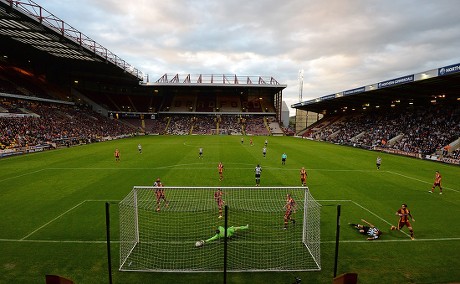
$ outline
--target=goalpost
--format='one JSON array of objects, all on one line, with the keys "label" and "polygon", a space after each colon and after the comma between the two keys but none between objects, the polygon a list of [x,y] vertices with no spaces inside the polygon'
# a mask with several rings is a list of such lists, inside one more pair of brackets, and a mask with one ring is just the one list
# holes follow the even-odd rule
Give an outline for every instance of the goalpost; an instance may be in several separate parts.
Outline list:
[{"label": "goalpost", "polygon": [[217,129],[213,128],[212,130],[211,128],[211,134],[214,135],[227,135],[228,133],[228,129],[222,128]]},{"label": "goalpost", "polygon": [[[218,187],[163,187],[168,204],[163,201],[158,212],[154,187],[137,186],[119,203],[120,245],[120,271],[192,272],[220,272],[223,268],[223,238],[207,243],[200,247],[196,247],[195,242],[208,239],[215,235],[217,227],[224,226],[224,218],[219,218],[219,211],[214,195]],[[305,271],[320,270],[320,206],[310,194],[308,187],[220,187],[223,191],[223,199],[228,207],[228,226],[249,226],[244,230],[238,230],[228,239],[227,256],[227,272],[277,271]],[[297,204],[297,212],[291,215],[296,223],[290,222],[284,230],[284,218],[286,198],[289,192]]]}]

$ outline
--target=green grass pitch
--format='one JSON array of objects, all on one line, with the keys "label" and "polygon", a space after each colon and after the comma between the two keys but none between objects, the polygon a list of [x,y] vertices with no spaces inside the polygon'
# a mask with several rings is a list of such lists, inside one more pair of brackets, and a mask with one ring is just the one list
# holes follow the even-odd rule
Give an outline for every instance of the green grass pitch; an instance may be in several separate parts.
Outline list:
[{"label": "green grass pitch", "polygon": [[[254,169],[257,163],[263,167],[261,186],[300,186],[299,171],[303,165],[308,171],[307,183],[313,196],[321,205],[321,271],[292,273],[287,272],[233,273],[228,274],[228,283],[293,283],[295,277],[301,277],[303,283],[331,283],[333,277],[337,204],[341,206],[341,222],[338,273],[357,272],[359,283],[448,283],[460,281],[460,179],[460,167],[289,137],[268,137],[267,158],[262,157],[262,148],[266,137],[253,137],[254,146],[250,146],[248,137],[242,145],[239,136],[145,136],[0,159],[0,283],[44,283],[45,274],[57,274],[71,279],[78,283],[108,283],[105,220],[105,202],[111,202],[111,226],[113,283],[222,283],[222,273],[153,273],[119,272],[119,236],[117,203],[125,197],[134,185],[151,185],[157,177],[161,177],[164,184],[170,186],[255,186]],[[416,240],[411,241],[406,228],[400,232],[388,229],[398,220],[395,214],[401,203],[407,203],[416,221],[413,224]],[[346,224],[359,222],[363,217],[384,231],[380,241],[368,241]],[[429,193],[437,169],[443,176],[444,195]],[[219,161],[224,162],[224,181],[219,181],[217,167]],[[381,170],[376,170],[375,161],[378,153],[383,159]],[[116,147],[121,150],[121,161],[116,163],[113,154]],[[286,165],[281,165],[281,155],[284,151],[288,156]],[[198,159],[198,150],[202,146],[204,150],[204,158]],[[137,146],[142,143],[143,153],[139,154]]]}]

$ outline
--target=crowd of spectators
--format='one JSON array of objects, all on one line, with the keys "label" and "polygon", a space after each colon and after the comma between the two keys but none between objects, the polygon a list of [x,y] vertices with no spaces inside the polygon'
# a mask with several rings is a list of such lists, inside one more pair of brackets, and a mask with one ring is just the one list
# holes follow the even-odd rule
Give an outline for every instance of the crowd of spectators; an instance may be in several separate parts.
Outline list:
[{"label": "crowd of spectators", "polygon": [[460,148],[458,148],[450,153],[446,153],[446,157],[456,159],[460,159]]},{"label": "crowd of spectators", "polygon": [[242,123],[244,127],[245,133],[251,135],[268,135],[270,134],[266,126],[265,125],[264,118],[261,116],[245,116],[247,117],[243,118]]},{"label": "crowd of spectators", "polygon": [[282,127],[282,132],[283,130],[284,135],[289,136],[294,136],[295,134],[295,129],[291,128],[293,127],[288,126],[286,127]]},{"label": "crowd of spectators", "polygon": [[172,135],[189,135],[190,133],[193,121],[193,116],[189,115],[174,115],[170,117],[169,125],[167,126],[166,133]]},{"label": "crowd of spectators", "polygon": [[[78,106],[70,105],[53,104],[22,100],[9,100],[9,105],[14,105],[17,111],[0,117],[0,148],[2,149],[40,145],[48,143],[64,144],[66,145],[99,141],[111,137],[116,137],[124,135],[130,135],[134,133],[134,129],[116,120],[111,120],[89,110]],[[1,104],[6,110],[10,110],[4,99]]]},{"label": "crowd of spectators", "polygon": [[[261,112],[261,101],[248,101],[247,97],[224,96],[218,97],[207,95],[196,96],[196,100],[188,99],[189,95],[182,97],[165,96],[154,100],[139,97],[135,100],[125,96],[124,91],[104,89],[94,93],[87,90],[79,90],[101,105],[109,105],[109,101],[115,105],[114,109],[124,110],[127,105],[128,112],[137,109],[134,105],[148,106],[149,111],[153,109],[168,112],[167,116],[161,115],[155,119],[120,118],[116,116],[108,118],[92,111],[89,107],[61,101],[62,97],[70,98],[64,93],[54,97],[55,90],[48,94],[48,85],[30,70],[20,69],[13,66],[7,67],[0,66],[0,92],[9,95],[0,97],[0,149],[15,148],[45,144],[60,144],[67,145],[92,142],[102,140],[106,137],[116,137],[130,135],[143,131],[147,134],[189,135],[189,134],[270,135],[263,117],[249,114],[241,115],[236,112]],[[226,110],[230,112],[235,112],[235,115],[221,114],[223,115],[189,114],[193,110],[205,112],[212,112]],[[174,108],[183,105],[187,107],[179,109],[185,113],[179,114],[171,107],[174,102]],[[270,106],[264,106],[265,110],[274,112],[273,103],[266,99]],[[117,92],[107,100],[107,94],[111,91]],[[12,99],[11,95],[19,95],[29,97],[25,99],[19,96]],[[278,128],[274,126],[269,127],[273,130]],[[218,102],[220,107],[215,107]]]},{"label": "crowd of spectators", "polygon": [[232,115],[220,115],[219,118],[219,129],[224,130],[228,133],[226,134],[235,135],[242,135],[242,133],[240,121],[241,120],[240,116]]},{"label": "crowd of spectators", "polygon": [[[414,107],[410,109],[390,109],[330,118],[324,117],[331,123],[318,124],[311,130],[306,132],[310,138],[340,144],[356,146],[370,149],[380,147],[425,155],[440,154],[445,157],[460,158],[460,150],[447,151],[446,147],[460,137],[460,110],[455,106],[433,105],[429,107]],[[121,121],[104,117],[83,106],[42,102],[33,100],[2,98],[0,102],[0,111],[9,114],[0,117],[0,149],[38,145],[46,143],[74,144],[98,141],[106,137],[115,137],[134,134],[138,129]],[[263,116],[249,115],[174,115],[145,121],[145,130],[147,134],[151,133],[177,135],[202,134],[215,134],[212,130],[223,129],[227,134],[270,135]],[[267,118],[268,124],[272,120]]]},{"label": "crowd of spectators", "polygon": [[194,116],[192,120],[193,122],[193,129],[192,133],[201,135],[208,134],[212,134],[211,130],[216,128],[218,118],[215,116]]},{"label": "crowd of spectators", "polygon": [[156,119],[149,119],[145,120],[145,130],[146,134],[165,134],[167,123],[168,125],[169,117],[160,117]]},{"label": "crowd of spectators", "polygon": [[[244,134],[255,135],[270,135],[265,125],[264,118],[260,116],[246,115],[243,117],[239,115],[202,115],[180,114],[171,114],[167,117],[149,121],[148,126],[146,123],[146,132],[149,133],[175,135],[187,135],[191,134],[206,135],[217,134],[240,135]],[[242,132],[244,128],[246,132]],[[216,133],[218,129],[220,133]]]},{"label": "crowd of spectators", "polygon": [[238,135],[246,134],[253,135],[270,135],[262,116],[246,115],[207,115],[171,114],[166,117],[160,117],[144,120],[144,124],[127,122],[123,119],[109,118],[94,112],[87,106],[63,103],[53,103],[36,100],[2,97],[0,103],[0,150],[42,145],[48,145],[52,144],[56,146],[88,143],[132,135],[144,130],[146,134],[159,134],[182,135],[196,134],[201,135],[217,134],[217,129],[221,130],[218,134]]},{"label": "crowd of spectators", "polygon": [[356,115],[345,115],[333,123],[323,127],[314,132],[309,132],[309,137],[320,140],[328,141],[333,143],[357,146],[365,148],[384,147],[410,153],[416,153],[426,155],[430,155],[436,153],[440,153],[445,146],[460,138],[460,109],[455,108],[455,106],[446,106],[432,105],[434,106],[407,109],[403,110],[394,109],[378,111]]}]

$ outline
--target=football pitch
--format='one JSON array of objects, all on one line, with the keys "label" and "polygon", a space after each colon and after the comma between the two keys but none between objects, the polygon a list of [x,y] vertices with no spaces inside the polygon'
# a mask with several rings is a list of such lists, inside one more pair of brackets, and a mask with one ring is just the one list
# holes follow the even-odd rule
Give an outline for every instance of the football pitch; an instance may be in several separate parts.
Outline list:
[{"label": "football pitch", "polygon": [[[105,204],[110,203],[110,222],[113,283],[223,283],[222,273],[187,273],[119,272],[119,229],[118,203],[136,186],[151,186],[158,176],[166,186],[249,187],[255,186],[254,169],[257,164],[262,166],[261,187],[300,187],[299,169],[304,166],[308,173],[307,184],[312,195],[321,204],[321,271],[303,272],[256,272],[228,273],[227,283],[293,283],[296,277],[302,278],[302,283],[331,283],[333,278],[336,231],[337,205],[341,206],[341,224],[337,274],[352,272],[358,273],[358,283],[451,283],[460,281],[460,175],[460,167],[290,137],[252,137],[255,146],[249,146],[249,136],[241,144],[241,136],[143,136],[0,159],[0,283],[43,283],[47,274],[61,275],[78,283],[108,283]],[[410,240],[407,228],[400,231],[390,231],[390,225],[396,225],[398,219],[395,213],[402,203],[407,203],[416,221],[412,222],[416,240]],[[361,223],[362,217],[384,231],[380,240],[370,241],[346,224]],[[443,194],[427,192],[431,189],[436,169],[443,175]],[[220,182],[217,167],[220,160],[224,165],[224,180]],[[382,167],[378,171],[374,162],[379,154],[382,158]],[[121,151],[121,160],[116,162],[113,154],[116,147]],[[263,158],[262,149],[266,138],[268,139],[267,156]],[[287,153],[286,165],[281,164],[282,153]],[[203,159],[198,157],[199,147],[203,147]],[[142,144],[142,155],[138,150],[138,144]]]}]

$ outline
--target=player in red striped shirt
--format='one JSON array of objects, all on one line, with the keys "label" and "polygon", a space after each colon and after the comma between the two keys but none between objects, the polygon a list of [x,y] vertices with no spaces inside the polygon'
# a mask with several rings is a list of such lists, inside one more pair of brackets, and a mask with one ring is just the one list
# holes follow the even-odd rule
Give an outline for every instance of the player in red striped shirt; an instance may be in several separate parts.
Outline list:
[{"label": "player in red striped shirt", "polygon": [[120,152],[118,148],[114,150],[116,151],[114,153],[115,161],[118,161],[116,162],[120,161]]},{"label": "player in red striped shirt", "polygon": [[223,175],[223,171],[224,167],[222,163],[223,162],[219,162],[218,167],[219,176],[219,180],[222,181],[224,179]]},{"label": "player in red striped shirt", "polygon": [[401,230],[405,225],[409,230],[411,239],[414,240],[414,234],[413,229],[409,220],[409,218],[414,222],[416,221],[415,220],[411,214],[410,210],[407,208],[407,204],[402,204],[400,209],[395,213],[400,218],[397,227],[393,226],[391,226],[391,230]]},{"label": "player in red striped shirt", "polygon": [[295,223],[295,219],[293,219],[292,214],[296,212],[297,205],[296,204],[296,203],[292,197],[291,194],[287,194],[287,199],[284,208],[286,210],[284,216],[284,229],[287,229],[287,227],[290,220],[294,225]]},{"label": "player in red striped shirt", "polygon": [[300,171],[300,177],[302,185],[302,186],[306,186],[307,173],[304,167],[302,167]]},{"label": "player in red striped shirt", "polygon": [[439,195],[440,194],[442,194],[442,185],[441,183],[442,177],[439,171],[437,171],[436,170],[434,183],[430,191],[428,192],[433,193],[435,188],[438,187],[439,187],[440,191]]},{"label": "player in red striped shirt", "polygon": [[220,187],[214,194],[214,199],[216,202],[219,209],[219,215],[218,217],[219,219],[223,217],[223,206],[225,203],[225,201],[223,199],[223,193]]},{"label": "player in red striped shirt", "polygon": [[160,177],[159,179],[158,177],[153,186],[156,187],[155,192],[157,207],[156,206],[156,211],[159,212],[161,207],[161,202],[163,199],[165,203],[165,207],[169,207],[169,203],[167,200],[165,196],[165,191],[164,193],[163,185],[161,182]]}]

